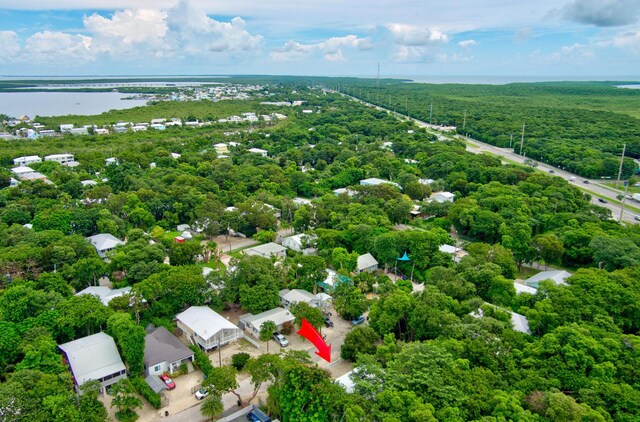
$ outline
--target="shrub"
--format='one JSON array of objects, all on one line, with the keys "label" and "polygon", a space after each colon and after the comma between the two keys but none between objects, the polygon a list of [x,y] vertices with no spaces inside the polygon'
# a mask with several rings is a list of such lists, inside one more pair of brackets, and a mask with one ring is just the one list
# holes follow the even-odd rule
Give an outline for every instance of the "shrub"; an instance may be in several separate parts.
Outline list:
[{"label": "shrub", "polygon": [[241,353],[237,353],[232,356],[232,365],[236,370],[241,371],[244,367],[249,359],[250,359],[250,355],[248,353],[242,352]]},{"label": "shrub", "polygon": [[213,365],[211,363],[207,354],[203,351],[196,345],[191,345],[190,348],[194,353],[194,362],[195,366],[199,368],[207,378],[210,375],[213,369]]},{"label": "shrub", "polygon": [[128,378],[133,386],[138,393],[152,405],[155,409],[159,409],[161,406],[161,398],[159,394],[154,392],[151,388],[145,381],[142,377],[138,376]]}]

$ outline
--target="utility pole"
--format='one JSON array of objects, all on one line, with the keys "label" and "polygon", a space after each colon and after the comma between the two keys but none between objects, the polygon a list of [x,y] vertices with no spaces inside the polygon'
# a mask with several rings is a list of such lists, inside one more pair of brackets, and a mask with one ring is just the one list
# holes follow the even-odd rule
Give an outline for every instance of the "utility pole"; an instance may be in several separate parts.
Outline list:
[{"label": "utility pole", "polygon": [[463,125],[463,131],[465,130],[466,124],[466,109],[464,110]]},{"label": "utility pole", "polygon": [[629,182],[630,181],[625,181],[625,189],[624,194],[622,200],[620,213],[619,217],[618,222],[621,222],[623,216],[625,204],[628,192]]},{"label": "utility pole", "polygon": [[627,143],[623,144],[623,150],[620,163],[619,170],[616,183],[616,189],[618,186],[620,181],[623,165],[626,149],[626,144]]},{"label": "utility pole", "polygon": [[433,107],[433,103],[431,103],[430,106],[430,112],[429,116],[430,124],[432,124],[432,115]]},{"label": "utility pole", "polygon": [[512,148],[513,138],[513,134],[512,132],[510,139],[510,148]]},{"label": "utility pole", "polygon": [[524,136],[525,128],[525,124],[523,121],[522,132],[520,148],[520,155],[522,155],[523,150]]}]

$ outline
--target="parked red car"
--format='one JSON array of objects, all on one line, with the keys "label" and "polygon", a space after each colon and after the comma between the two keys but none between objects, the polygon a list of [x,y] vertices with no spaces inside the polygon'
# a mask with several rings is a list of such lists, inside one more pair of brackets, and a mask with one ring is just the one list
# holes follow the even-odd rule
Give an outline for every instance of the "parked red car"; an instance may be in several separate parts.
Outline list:
[{"label": "parked red car", "polygon": [[173,390],[176,386],[175,382],[167,375],[165,374],[160,375],[160,377],[163,381],[169,390]]}]

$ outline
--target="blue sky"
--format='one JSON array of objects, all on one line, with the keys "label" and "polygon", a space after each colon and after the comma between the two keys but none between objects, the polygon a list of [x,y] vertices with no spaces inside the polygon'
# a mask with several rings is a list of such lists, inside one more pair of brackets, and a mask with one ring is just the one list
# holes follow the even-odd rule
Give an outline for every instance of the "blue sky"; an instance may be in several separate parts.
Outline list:
[{"label": "blue sky", "polygon": [[209,0],[33,0],[26,2],[0,0],[0,75],[194,74],[278,74],[374,76],[379,61],[382,75],[516,75],[576,77],[640,76],[640,0],[538,0],[531,2],[520,0],[356,0],[260,0],[213,1]]}]

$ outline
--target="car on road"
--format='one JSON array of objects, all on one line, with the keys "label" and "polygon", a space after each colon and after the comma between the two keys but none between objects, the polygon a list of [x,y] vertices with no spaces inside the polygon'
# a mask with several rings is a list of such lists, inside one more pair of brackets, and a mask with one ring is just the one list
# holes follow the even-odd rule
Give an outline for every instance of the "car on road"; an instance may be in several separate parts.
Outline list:
[{"label": "car on road", "polygon": [[324,323],[326,327],[334,327],[334,323],[333,322],[329,317],[330,316],[325,316],[324,319]]},{"label": "car on road", "polygon": [[285,347],[289,346],[289,342],[288,341],[283,335],[278,332],[274,332],[273,334],[273,338],[281,347]]},{"label": "car on road", "polygon": [[576,180],[575,177],[573,177],[573,176],[569,178],[569,181],[572,182]]},{"label": "car on road", "polygon": [[583,183],[585,184],[589,184],[590,183],[589,180],[584,180]]},{"label": "car on road", "polygon": [[175,389],[176,385],[174,381],[166,374],[163,374],[159,376],[165,384],[166,385],[168,390],[172,390]]},{"label": "car on road", "polygon": [[195,397],[197,400],[201,400],[208,396],[208,392],[206,389],[202,388],[195,392]]},{"label": "car on road", "polygon": [[351,320],[351,323],[354,325],[359,325],[363,323],[364,323],[365,319],[366,319],[364,315],[361,315]]},{"label": "car on road", "polygon": [[634,215],[634,219],[638,221],[640,221],[640,215],[636,215],[635,217]]},{"label": "car on road", "polygon": [[598,198],[598,201],[601,203],[607,203],[607,202],[606,200],[602,198]]},{"label": "car on road", "polygon": [[549,170],[550,175],[551,174],[554,174],[556,172],[553,170]]},{"label": "car on road", "polygon": [[271,422],[271,418],[259,409],[255,407],[252,411],[247,414],[247,419],[252,422]]}]

